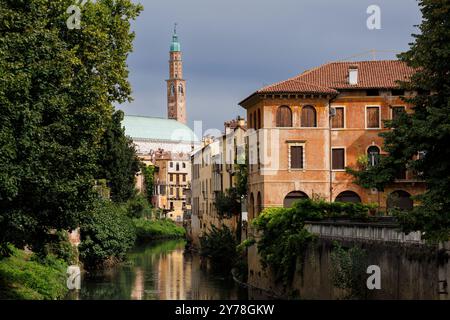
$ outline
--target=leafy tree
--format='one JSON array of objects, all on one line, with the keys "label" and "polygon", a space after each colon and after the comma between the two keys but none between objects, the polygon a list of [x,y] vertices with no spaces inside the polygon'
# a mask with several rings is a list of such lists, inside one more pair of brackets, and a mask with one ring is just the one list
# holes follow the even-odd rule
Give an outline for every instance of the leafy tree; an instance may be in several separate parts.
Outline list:
[{"label": "leafy tree", "polygon": [[210,259],[214,269],[222,271],[230,271],[235,265],[238,260],[237,246],[238,244],[233,233],[227,226],[223,225],[219,228],[214,225],[212,225],[209,232],[200,237],[200,243],[201,247],[200,251],[200,255]]},{"label": "leafy tree", "polygon": [[144,178],[145,190],[145,192],[148,198],[152,197],[154,190],[154,179],[155,167],[152,165],[148,165],[142,164],[141,166],[141,170],[143,174]]},{"label": "leafy tree", "polygon": [[48,239],[50,230],[62,230],[75,228],[96,197],[93,191],[94,177],[98,171],[97,164],[101,138],[112,116],[113,104],[130,100],[130,86],[127,80],[128,73],[126,59],[132,48],[133,34],[130,30],[130,21],[138,16],[142,6],[133,4],[130,0],[99,0],[94,3],[88,2],[83,8],[81,30],[69,30],[66,25],[67,16],[66,11],[73,1],[69,0],[0,0],[0,247],[5,250],[7,241],[19,246],[27,244],[36,251],[42,250]]},{"label": "leafy tree", "polygon": [[215,200],[215,206],[220,217],[225,218],[230,218],[235,215],[238,215],[241,211],[241,199],[238,193],[237,194],[237,189],[233,187],[227,190],[226,193],[217,193]]},{"label": "leafy tree", "polygon": [[[448,160],[450,156],[450,82],[450,2],[442,0],[420,0],[419,4],[424,18],[420,27],[421,34],[414,35],[415,41],[411,45],[410,50],[400,55],[400,59],[416,70],[410,81],[401,83],[403,89],[416,91],[420,94],[404,100],[415,105],[413,114],[404,114],[394,121],[389,121],[385,124],[394,130],[381,134],[385,140],[385,149],[390,155],[381,158],[378,166],[365,170],[354,172],[358,183],[367,187],[373,186],[381,189],[395,179],[395,174],[399,169],[408,168],[420,176],[427,183],[427,191],[416,199],[421,203],[411,212],[401,212],[397,214],[403,226],[405,231],[421,230],[425,233],[425,237],[436,240],[448,240],[450,235],[450,164]],[[423,157],[417,159],[418,152],[423,152]]]},{"label": "leafy tree", "polygon": [[126,208],[122,205],[116,204],[109,201],[99,200],[89,214],[84,217],[80,227],[81,231],[81,242],[79,246],[80,257],[86,268],[93,269],[114,264],[123,260],[128,250],[134,245],[136,238],[136,231],[132,221],[126,214]]},{"label": "leafy tree", "polygon": [[245,164],[237,164],[235,165],[236,171],[236,190],[237,194],[241,197],[246,197],[248,193],[248,166]]},{"label": "leafy tree", "polygon": [[113,114],[112,120],[108,125],[107,129],[103,136],[102,142],[102,146],[99,157],[99,178],[106,178],[111,191],[111,199],[116,202],[125,202],[135,196],[135,178],[136,174],[140,169],[140,162],[137,156],[133,141],[125,135],[125,131],[121,124],[124,118],[123,112],[119,110]]}]

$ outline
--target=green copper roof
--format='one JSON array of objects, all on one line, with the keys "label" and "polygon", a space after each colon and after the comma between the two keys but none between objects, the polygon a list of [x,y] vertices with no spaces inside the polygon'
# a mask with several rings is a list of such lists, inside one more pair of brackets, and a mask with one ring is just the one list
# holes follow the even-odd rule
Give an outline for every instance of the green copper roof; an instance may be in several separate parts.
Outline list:
[{"label": "green copper roof", "polygon": [[175,120],[169,119],[151,117],[126,115],[122,123],[125,128],[126,135],[136,139],[146,139],[163,141],[186,142],[197,142],[199,141],[192,130],[186,125]]},{"label": "green copper roof", "polygon": [[172,38],[172,41],[170,49],[171,52],[180,52],[181,50],[181,46],[179,41],[178,38],[177,34],[175,33]]}]

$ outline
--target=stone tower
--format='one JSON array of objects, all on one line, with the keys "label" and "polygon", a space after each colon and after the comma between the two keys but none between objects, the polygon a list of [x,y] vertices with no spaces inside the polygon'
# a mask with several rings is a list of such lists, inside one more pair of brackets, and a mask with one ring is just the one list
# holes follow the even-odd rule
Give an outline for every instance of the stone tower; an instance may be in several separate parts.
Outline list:
[{"label": "stone tower", "polygon": [[186,113],[186,82],[183,78],[183,68],[181,48],[177,33],[176,26],[175,27],[170,50],[170,55],[169,68],[170,66],[169,78],[167,81],[168,112],[168,118],[173,119],[185,124],[187,122]]}]

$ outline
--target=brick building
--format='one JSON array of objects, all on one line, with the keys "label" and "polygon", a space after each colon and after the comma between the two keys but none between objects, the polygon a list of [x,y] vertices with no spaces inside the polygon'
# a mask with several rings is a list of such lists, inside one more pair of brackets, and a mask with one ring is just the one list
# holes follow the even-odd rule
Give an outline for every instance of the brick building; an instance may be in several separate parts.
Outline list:
[{"label": "brick building", "polygon": [[377,203],[381,211],[396,206],[407,208],[413,206],[410,196],[424,192],[425,185],[411,173],[406,170],[398,172],[398,179],[383,191],[365,189],[353,183],[353,177],[345,172],[345,167],[357,167],[362,160],[373,166],[384,153],[383,140],[378,135],[386,129],[383,121],[392,119],[402,112],[413,112],[412,106],[404,102],[401,97],[413,95],[417,92],[405,92],[399,89],[397,81],[408,80],[414,71],[399,61],[363,61],[359,62],[332,62],[307,71],[293,78],[260,89],[242,101],[240,105],[247,110],[249,157],[250,158],[248,208],[250,219],[256,216],[266,207],[289,207],[296,199],[307,198],[321,198],[330,201],[341,201],[371,203]]}]

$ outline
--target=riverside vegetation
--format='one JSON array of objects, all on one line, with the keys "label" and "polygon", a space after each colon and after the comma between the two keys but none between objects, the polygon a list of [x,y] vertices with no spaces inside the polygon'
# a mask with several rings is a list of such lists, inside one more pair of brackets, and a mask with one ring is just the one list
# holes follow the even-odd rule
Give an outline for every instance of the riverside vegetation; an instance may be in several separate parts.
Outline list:
[{"label": "riverside vegetation", "polygon": [[[108,268],[124,260],[128,251],[136,244],[161,239],[170,239],[183,238],[185,234],[184,228],[178,226],[170,220],[160,219],[151,219],[151,208],[144,196],[138,196],[124,204],[119,204],[106,200],[98,200],[88,216],[83,221],[80,226],[81,242],[78,248],[80,261],[86,269]],[[43,253],[34,253],[18,249],[10,244],[8,248],[10,255],[0,259],[0,299],[62,299],[67,292],[66,281],[66,274],[67,266],[76,263],[78,259],[78,251],[68,242],[67,232],[58,232],[53,235],[53,241],[47,244]]]},{"label": "riverside vegetation", "polygon": [[[131,140],[127,137],[121,124],[123,112],[115,110],[114,105],[132,100],[126,60],[133,47],[134,34],[129,23],[136,18],[143,8],[129,0],[88,2],[83,8],[82,29],[69,31],[65,23],[67,19],[66,10],[71,4],[71,0],[42,1],[38,0],[6,0],[0,2],[1,22],[0,49],[0,204],[0,277],[2,298],[45,299],[60,298],[65,287],[65,277],[60,277],[63,266],[71,263],[71,246],[58,236],[70,230],[81,229],[80,257],[87,268],[95,267],[107,261],[123,259],[125,251],[134,243],[135,234],[134,225],[123,206],[135,198],[134,181],[136,173],[140,170],[140,163]],[[100,181],[105,181],[107,192],[99,194]],[[24,252],[16,248],[28,248]],[[38,281],[39,276],[46,282]]]}]

